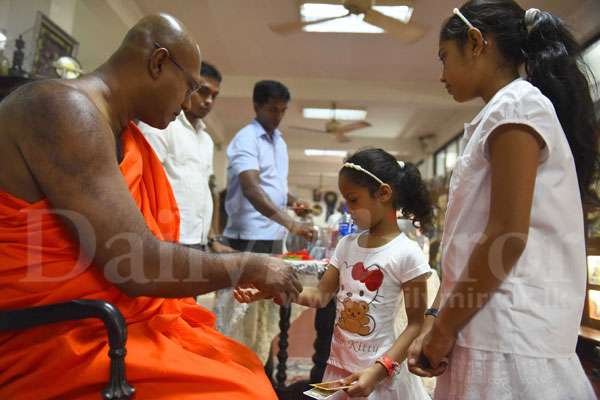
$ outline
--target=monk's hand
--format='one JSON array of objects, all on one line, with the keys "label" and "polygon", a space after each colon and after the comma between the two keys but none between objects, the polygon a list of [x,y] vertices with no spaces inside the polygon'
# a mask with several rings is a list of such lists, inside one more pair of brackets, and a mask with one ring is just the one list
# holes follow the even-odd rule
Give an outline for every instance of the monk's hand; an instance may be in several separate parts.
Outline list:
[{"label": "monk's hand", "polygon": [[343,385],[351,385],[351,387],[345,390],[349,397],[368,397],[375,388],[377,384],[387,377],[387,370],[380,363],[376,363],[371,366],[361,371],[354,373],[343,379]]},{"label": "monk's hand", "polygon": [[[294,269],[289,265],[280,259],[270,257],[262,256],[259,261],[260,265],[254,265],[250,267],[251,272],[247,282],[248,284],[252,284],[255,288],[262,292],[271,294],[277,304],[285,305],[296,300],[302,290],[302,286]],[[257,262],[254,259],[253,263]]]}]

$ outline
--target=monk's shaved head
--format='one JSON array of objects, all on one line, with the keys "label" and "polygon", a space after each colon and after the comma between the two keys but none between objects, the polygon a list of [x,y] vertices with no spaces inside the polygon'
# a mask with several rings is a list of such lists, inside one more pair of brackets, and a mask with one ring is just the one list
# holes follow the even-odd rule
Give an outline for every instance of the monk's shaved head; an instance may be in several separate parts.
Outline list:
[{"label": "monk's shaved head", "polygon": [[181,21],[168,14],[156,14],[144,17],[129,30],[117,51],[112,56],[99,70],[103,76],[112,77],[118,76],[118,87],[128,98],[126,107],[138,119],[160,129],[164,129],[182,111],[188,110],[191,105],[190,100],[191,94],[204,82],[200,74],[201,60],[200,50],[191,33]]},{"label": "monk's shaved head", "polygon": [[144,17],[134,26],[127,33],[118,51],[130,54],[135,53],[146,55],[153,51],[155,42],[175,53],[181,57],[188,56],[200,58],[200,52],[198,47],[190,32],[179,20],[172,16],[167,14],[156,14]]}]

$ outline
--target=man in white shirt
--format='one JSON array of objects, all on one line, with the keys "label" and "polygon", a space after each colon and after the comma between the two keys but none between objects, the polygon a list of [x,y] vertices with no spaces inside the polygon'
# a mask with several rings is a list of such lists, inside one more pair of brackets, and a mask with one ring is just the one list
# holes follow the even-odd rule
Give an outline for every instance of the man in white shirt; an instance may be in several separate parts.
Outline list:
[{"label": "man in white shirt", "polygon": [[209,185],[209,180],[213,172],[213,160],[214,144],[212,138],[205,130],[206,126],[202,120],[210,112],[219,93],[222,76],[215,67],[208,63],[202,62],[200,73],[203,79],[200,89],[191,96],[191,106],[189,110],[181,112],[177,118],[165,130],[159,130],[141,122],[137,125],[153,148],[165,169],[174,193],[180,213],[180,243],[198,249],[205,250],[209,247],[216,252],[224,252],[232,249],[215,240],[213,227],[214,213],[214,202]]}]

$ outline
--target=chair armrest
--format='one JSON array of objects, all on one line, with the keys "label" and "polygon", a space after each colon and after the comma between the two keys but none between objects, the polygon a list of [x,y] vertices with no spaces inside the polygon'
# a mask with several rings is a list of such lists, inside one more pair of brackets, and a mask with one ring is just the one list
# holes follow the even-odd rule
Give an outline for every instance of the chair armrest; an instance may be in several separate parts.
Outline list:
[{"label": "chair armrest", "polygon": [[110,377],[109,385],[102,392],[103,398],[107,400],[128,400],[136,390],[128,384],[126,379],[124,358],[126,354],[127,326],[122,314],[115,306],[105,301],[95,300],[74,300],[68,302],[15,310],[0,311],[0,331],[20,330],[53,323],[90,318],[98,318],[102,320],[108,333],[109,351],[109,356],[111,360]]}]

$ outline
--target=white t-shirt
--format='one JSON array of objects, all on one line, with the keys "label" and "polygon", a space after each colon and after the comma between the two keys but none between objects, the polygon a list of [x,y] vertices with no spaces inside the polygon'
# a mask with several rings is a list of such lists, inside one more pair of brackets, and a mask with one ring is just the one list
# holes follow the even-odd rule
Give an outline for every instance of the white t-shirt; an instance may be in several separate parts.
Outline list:
[{"label": "white t-shirt", "polygon": [[[489,216],[491,180],[488,140],[492,131],[502,124],[522,124],[533,128],[545,143],[539,163],[534,190],[530,224],[526,248],[509,275],[487,303],[459,333],[457,344],[469,348],[538,357],[568,357],[574,353],[583,309],[586,281],[586,264],[582,205],[573,156],[552,104],[538,89],[525,80],[517,79],[500,90],[465,129],[464,140],[466,144],[463,154],[459,157],[451,178],[449,200],[442,243],[442,300],[446,299],[466,266],[473,249],[484,230]],[[497,241],[490,258],[497,261],[503,241]],[[464,301],[478,301],[474,295]]]},{"label": "white t-shirt", "polygon": [[399,296],[403,295],[402,284],[419,276],[431,273],[431,269],[417,243],[409,239],[402,233],[385,245],[377,248],[364,248],[359,246],[358,239],[362,232],[343,237],[338,244],[330,264],[338,269],[340,278],[337,299],[336,320],[328,363],[344,370],[354,372],[369,367],[393,345],[396,339],[394,332],[394,324]]},{"label": "white t-shirt", "polygon": [[213,160],[214,144],[212,139],[205,131],[205,124],[200,120],[196,128],[191,125],[183,112],[163,130],[159,130],[141,122],[137,125],[151,145],[163,166],[173,190],[180,213],[180,244],[206,244],[213,213],[213,203],[209,185],[209,178],[213,173]]}]

